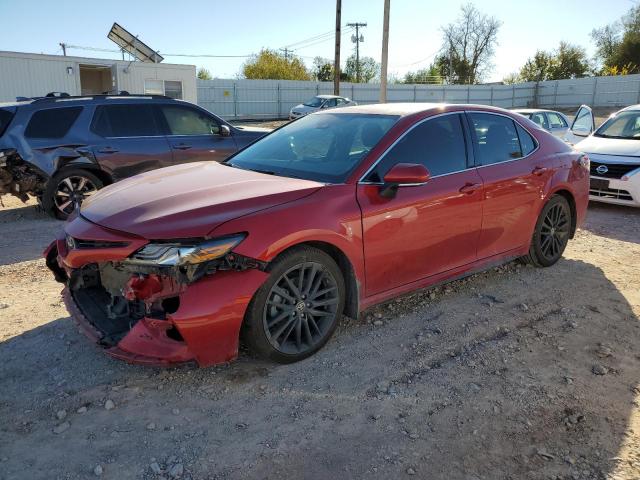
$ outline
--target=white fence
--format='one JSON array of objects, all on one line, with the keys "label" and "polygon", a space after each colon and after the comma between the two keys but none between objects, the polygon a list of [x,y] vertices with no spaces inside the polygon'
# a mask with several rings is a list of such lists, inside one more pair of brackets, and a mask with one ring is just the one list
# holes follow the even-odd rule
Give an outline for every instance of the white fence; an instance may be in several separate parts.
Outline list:
[{"label": "white fence", "polygon": [[[389,102],[433,102],[486,104],[505,108],[528,107],[575,107],[586,104],[596,107],[615,107],[640,103],[640,75],[609,77],[590,77],[577,79],[524,83],[513,85],[419,85],[389,84],[387,96]],[[234,119],[267,118],[286,118],[292,107],[315,95],[333,93],[333,82],[323,82],[274,80],[198,80],[198,104],[225,118]],[[368,84],[341,83],[340,93],[362,104],[377,103],[379,94],[379,84]]]}]

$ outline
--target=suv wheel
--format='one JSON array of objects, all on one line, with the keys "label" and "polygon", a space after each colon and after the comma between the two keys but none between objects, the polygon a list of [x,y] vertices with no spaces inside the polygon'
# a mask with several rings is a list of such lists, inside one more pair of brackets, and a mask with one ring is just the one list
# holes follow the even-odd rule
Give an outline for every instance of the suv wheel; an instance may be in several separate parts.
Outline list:
[{"label": "suv wheel", "polygon": [[81,169],[71,169],[60,172],[52,177],[49,181],[43,195],[42,203],[46,210],[54,216],[59,219],[65,220],[85,198],[96,192],[104,186],[104,183],[94,174],[89,171]]}]

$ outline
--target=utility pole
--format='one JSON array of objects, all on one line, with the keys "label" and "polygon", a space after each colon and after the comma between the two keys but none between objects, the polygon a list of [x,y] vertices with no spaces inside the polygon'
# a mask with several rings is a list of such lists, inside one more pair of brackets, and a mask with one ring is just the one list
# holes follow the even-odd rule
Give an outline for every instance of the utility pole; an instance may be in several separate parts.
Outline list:
[{"label": "utility pole", "polygon": [[355,27],[355,36],[352,36],[352,42],[356,44],[356,83],[360,83],[360,73],[359,50],[359,43],[364,41],[364,37],[359,34],[359,28],[367,26],[367,23],[361,23],[355,22],[357,23],[347,23],[347,26]]},{"label": "utility pole", "polygon": [[63,52],[63,56],[66,56],[66,50],[67,46],[66,43],[62,43],[64,42],[60,43],[59,42],[60,48],[61,46]]},{"label": "utility pole", "polygon": [[340,54],[341,32],[341,0],[336,0],[336,16],[335,39],[334,69],[334,95],[340,95]]},{"label": "utility pole", "polygon": [[291,50],[286,47],[282,49],[279,49],[284,52],[285,59],[288,60],[289,58],[289,53],[292,53],[292,50]]},{"label": "utility pole", "polygon": [[387,79],[388,57],[389,26],[390,0],[385,0],[384,3],[383,26],[382,52],[381,59],[381,77],[380,94],[379,99],[380,103],[386,103],[387,99]]}]

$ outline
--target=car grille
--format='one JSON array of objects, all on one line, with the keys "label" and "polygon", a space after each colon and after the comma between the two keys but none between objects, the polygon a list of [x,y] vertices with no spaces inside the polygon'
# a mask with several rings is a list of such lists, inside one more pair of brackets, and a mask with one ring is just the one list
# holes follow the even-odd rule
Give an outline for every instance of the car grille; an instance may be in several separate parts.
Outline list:
[{"label": "car grille", "polygon": [[68,248],[87,249],[95,249],[118,248],[122,248],[128,246],[130,242],[112,241],[107,241],[91,240],[75,238],[67,236],[66,240]]},{"label": "car grille", "polygon": [[[590,173],[592,176],[596,176],[604,178],[610,178],[619,179],[623,176],[632,171],[638,168],[640,168],[640,164],[605,164],[601,163],[591,160],[590,167]],[[607,168],[607,172],[603,173],[598,172],[597,168],[602,165]]]},{"label": "car grille", "polygon": [[591,196],[603,198],[633,201],[633,199],[629,192],[625,190],[606,188],[595,189],[591,188],[589,192]]}]

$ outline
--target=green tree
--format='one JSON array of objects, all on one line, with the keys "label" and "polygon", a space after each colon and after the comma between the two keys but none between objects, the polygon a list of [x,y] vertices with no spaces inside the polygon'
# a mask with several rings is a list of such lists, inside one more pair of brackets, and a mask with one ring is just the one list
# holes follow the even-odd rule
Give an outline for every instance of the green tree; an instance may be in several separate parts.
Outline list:
[{"label": "green tree", "polygon": [[457,21],[442,28],[443,44],[441,54],[436,61],[442,74],[445,69],[450,82],[458,84],[473,84],[481,80],[483,75],[490,66],[497,42],[497,37],[501,22],[495,18],[481,13],[472,3],[461,7],[461,13]]},{"label": "green tree", "polygon": [[601,65],[600,74],[619,74],[640,73],[640,5],[636,5],[619,21],[592,31],[591,36],[596,46],[596,58]]},{"label": "green tree", "polygon": [[318,81],[332,81],[334,77],[334,68],[332,62],[328,59],[322,57],[316,56],[313,61],[313,68],[312,73],[314,78]]},{"label": "green tree", "polygon": [[412,72],[407,72],[404,77],[403,83],[408,84],[439,84],[443,83],[443,77],[438,66],[434,63],[429,66],[429,67]]},{"label": "green tree", "polygon": [[208,69],[202,67],[198,69],[197,74],[197,78],[203,80],[209,80],[214,79]]},{"label": "green tree", "polygon": [[272,79],[295,80],[310,80],[311,76],[307,70],[303,62],[298,58],[294,56],[287,58],[282,54],[270,49],[262,49],[259,54],[253,56],[242,66],[241,75],[247,79]]},{"label": "green tree", "polygon": [[[380,75],[380,65],[371,57],[360,57],[359,66],[359,75],[360,83],[367,83]],[[356,82],[358,77],[358,67],[355,54],[347,58],[346,65],[344,69],[344,72],[349,82]]]},{"label": "green tree", "polygon": [[516,84],[521,82],[522,80],[519,73],[515,72],[513,72],[504,77],[502,81],[505,85],[511,85]]},{"label": "green tree", "polygon": [[547,80],[554,80],[583,77],[589,75],[590,71],[590,67],[586,52],[582,47],[574,46],[565,42],[561,42],[557,50],[551,52],[537,51],[534,57],[530,58],[521,69],[519,75],[522,80],[526,82],[531,81],[537,82]]}]

